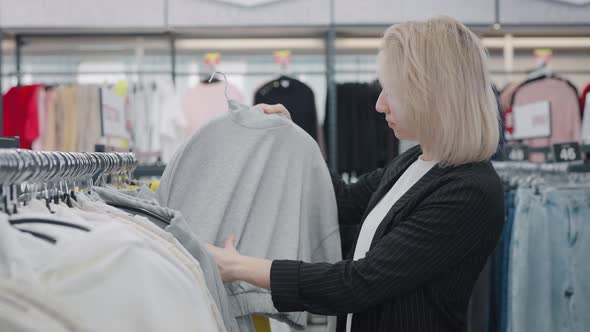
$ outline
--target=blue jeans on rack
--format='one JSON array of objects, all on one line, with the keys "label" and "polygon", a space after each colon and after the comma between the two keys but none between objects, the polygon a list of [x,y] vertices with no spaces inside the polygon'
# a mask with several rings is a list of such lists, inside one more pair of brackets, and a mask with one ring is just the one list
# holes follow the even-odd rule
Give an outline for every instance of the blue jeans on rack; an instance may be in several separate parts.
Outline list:
[{"label": "blue jeans on rack", "polygon": [[510,252],[508,307],[508,331],[515,332],[525,331],[546,332],[560,331],[571,332],[590,331],[590,286],[590,265],[587,258],[590,253],[590,190],[545,189],[539,196],[529,189],[518,189],[516,197],[516,210]]},{"label": "blue jeans on rack", "polygon": [[492,272],[490,296],[490,310],[488,331],[493,332],[506,331],[507,299],[507,281],[508,275],[507,271],[508,267],[510,242],[513,222],[514,221],[515,207],[514,203],[515,195],[515,191],[509,191],[504,193],[505,203],[505,222],[503,232],[492,258]]},{"label": "blue jeans on rack", "polygon": [[503,332],[507,331],[508,287],[509,264],[510,258],[510,249],[512,237],[512,233],[515,216],[515,199],[516,193],[512,191],[505,194],[506,214],[506,221],[498,253],[496,257],[498,269],[497,283],[498,301],[498,325],[499,331]]}]

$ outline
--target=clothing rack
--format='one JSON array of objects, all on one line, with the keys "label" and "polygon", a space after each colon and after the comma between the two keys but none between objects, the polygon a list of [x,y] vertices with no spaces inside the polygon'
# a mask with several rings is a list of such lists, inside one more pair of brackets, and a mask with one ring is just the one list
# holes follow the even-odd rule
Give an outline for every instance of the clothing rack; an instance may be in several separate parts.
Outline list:
[{"label": "clothing rack", "polygon": [[41,152],[18,149],[0,149],[0,185],[18,185],[26,182],[33,183],[47,183],[59,181],[81,180],[101,176],[111,176],[129,174],[137,167],[137,161],[133,153],[99,153],[77,152],[73,153],[65,152]]},{"label": "clothing rack", "polygon": [[534,172],[557,173],[590,173],[590,161],[577,161],[579,162],[557,163],[543,163],[521,162],[493,162],[493,166],[498,171],[527,171]]}]

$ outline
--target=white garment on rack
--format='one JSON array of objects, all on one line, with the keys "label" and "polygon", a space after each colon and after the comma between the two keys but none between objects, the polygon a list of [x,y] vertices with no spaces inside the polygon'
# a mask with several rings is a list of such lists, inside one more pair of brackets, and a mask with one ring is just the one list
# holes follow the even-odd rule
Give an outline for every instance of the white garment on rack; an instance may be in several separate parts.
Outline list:
[{"label": "white garment on rack", "polygon": [[66,316],[66,310],[56,302],[46,297],[43,293],[10,281],[0,279],[0,326],[2,331],[19,332],[37,332],[41,331],[58,332],[76,332],[91,331],[90,329],[82,327],[73,317],[69,312]]},{"label": "white garment on rack", "polygon": [[[37,287],[49,296],[61,302],[66,310],[76,312],[84,325],[107,331],[225,331],[223,327],[212,313],[211,302],[206,299],[208,290],[195,281],[194,273],[188,270],[178,256],[155,237],[151,237],[140,228],[107,215],[80,211],[62,206],[52,206],[58,215],[67,216],[67,219],[45,213],[30,211],[20,213],[12,218],[47,219],[67,222],[87,227],[92,231],[87,232],[69,227],[35,223],[17,226],[22,229],[34,230],[57,238],[57,243],[53,245],[43,243],[44,252],[24,247],[24,242],[13,243],[7,246],[3,242],[1,261],[21,261],[29,265],[33,275],[25,276],[11,269],[6,278],[13,280],[26,280],[22,287]],[[14,238],[25,237],[32,241],[43,241],[8,226],[4,231]],[[77,198],[82,201],[83,194]]]}]

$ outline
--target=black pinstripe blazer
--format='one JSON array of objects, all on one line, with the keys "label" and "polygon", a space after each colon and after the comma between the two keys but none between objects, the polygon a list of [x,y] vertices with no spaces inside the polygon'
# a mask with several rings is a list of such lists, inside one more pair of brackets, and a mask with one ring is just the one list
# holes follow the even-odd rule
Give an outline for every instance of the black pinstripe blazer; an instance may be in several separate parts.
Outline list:
[{"label": "black pinstripe blazer", "polygon": [[[472,289],[488,257],[493,251],[500,236],[504,221],[503,191],[501,182],[489,161],[446,168],[435,166],[396,202],[377,229],[366,257],[358,261],[346,260],[334,264],[322,263],[311,264],[298,261],[278,260],[273,262],[271,270],[271,289],[274,305],[280,312],[305,311],[327,315],[340,315],[339,330],[343,330],[345,313],[353,313],[352,332],[379,331],[419,332],[424,331],[464,331],[468,303]],[[387,192],[402,174],[421,154],[420,148],[416,147],[401,155],[385,169],[380,169],[361,178],[356,184],[350,185],[335,181],[340,223],[348,225],[361,222]]]}]

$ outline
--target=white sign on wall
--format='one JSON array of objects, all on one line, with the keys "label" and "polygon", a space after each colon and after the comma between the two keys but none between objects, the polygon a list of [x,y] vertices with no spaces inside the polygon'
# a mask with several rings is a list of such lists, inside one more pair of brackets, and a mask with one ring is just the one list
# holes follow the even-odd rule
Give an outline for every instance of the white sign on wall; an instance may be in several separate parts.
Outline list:
[{"label": "white sign on wall", "polygon": [[547,138],[551,136],[552,132],[551,109],[551,105],[549,101],[544,101],[520,106],[516,106],[512,109],[513,115],[513,122],[514,128],[512,134],[506,139],[517,140],[537,138]]}]

